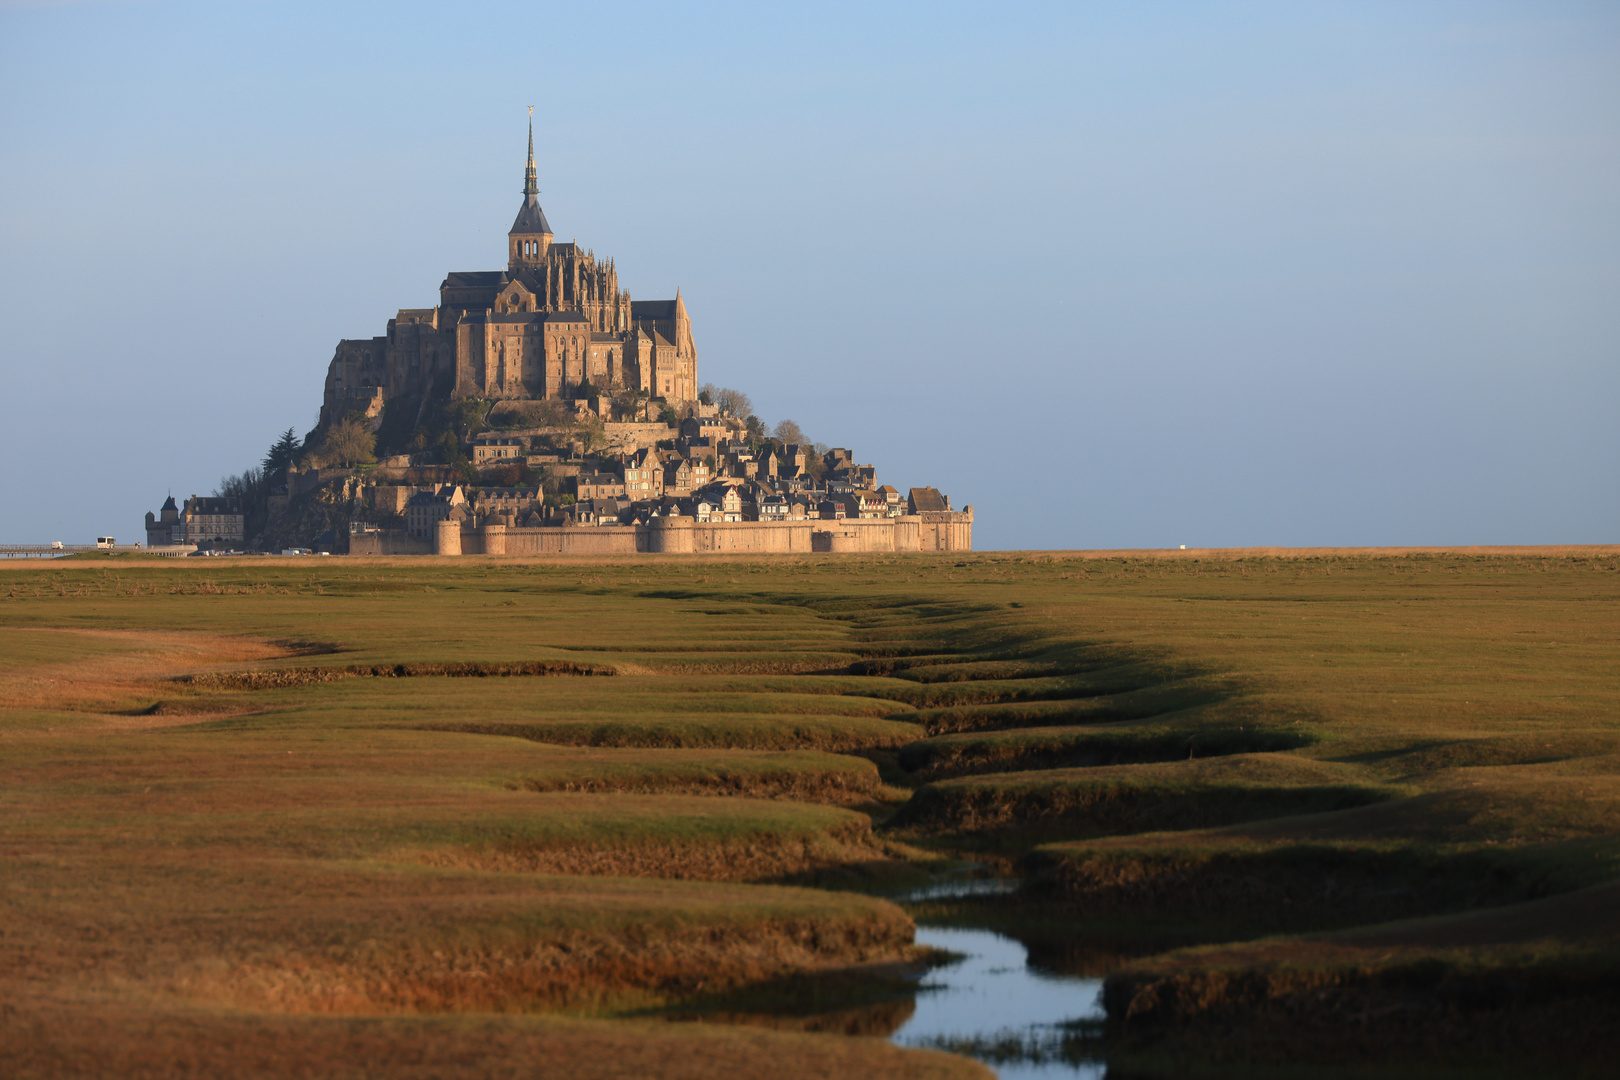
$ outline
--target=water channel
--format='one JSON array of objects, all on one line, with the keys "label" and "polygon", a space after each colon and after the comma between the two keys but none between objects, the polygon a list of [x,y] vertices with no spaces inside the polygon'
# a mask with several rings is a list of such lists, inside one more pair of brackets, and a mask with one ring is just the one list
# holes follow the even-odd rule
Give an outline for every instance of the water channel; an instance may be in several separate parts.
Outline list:
[{"label": "water channel", "polygon": [[[916,930],[917,943],[961,955],[962,959],[931,970],[916,991],[915,1011],[890,1037],[898,1045],[942,1048],[983,1060],[1003,1080],[1102,1080],[1107,1071],[1103,1062],[1075,1062],[1065,1051],[1065,1037],[1075,1032],[1075,1022],[1098,1021],[1104,1016],[1099,1000],[1102,984],[1100,979],[1050,974],[1030,966],[1026,948],[1014,939],[988,930],[920,924]],[[1018,883],[1005,881],[963,881],[932,886],[898,898],[913,902],[1009,892]]]}]

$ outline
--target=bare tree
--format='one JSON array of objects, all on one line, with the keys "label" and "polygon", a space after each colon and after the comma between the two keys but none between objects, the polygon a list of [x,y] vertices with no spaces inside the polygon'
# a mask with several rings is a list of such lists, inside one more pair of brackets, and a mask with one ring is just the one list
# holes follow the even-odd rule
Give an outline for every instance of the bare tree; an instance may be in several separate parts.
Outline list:
[{"label": "bare tree", "polygon": [[729,388],[711,386],[713,403],[718,406],[723,414],[740,418],[748,416],[752,411],[751,399],[743,392]]},{"label": "bare tree", "polygon": [[774,438],[785,445],[790,444],[804,445],[807,441],[799,425],[791,419],[784,419],[775,425],[772,433]]},{"label": "bare tree", "polygon": [[349,466],[375,462],[376,437],[369,429],[364,418],[358,414],[351,414],[329,428],[318,446],[306,459],[310,465],[317,468],[333,465]]}]

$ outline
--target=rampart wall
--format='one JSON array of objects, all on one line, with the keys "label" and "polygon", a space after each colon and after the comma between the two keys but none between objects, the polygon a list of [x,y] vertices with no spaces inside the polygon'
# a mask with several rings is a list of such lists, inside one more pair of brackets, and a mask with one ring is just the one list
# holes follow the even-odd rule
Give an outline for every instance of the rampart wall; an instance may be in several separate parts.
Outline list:
[{"label": "rampart wall", "polygon": [[436,547],[433,542],[416,538],[403,531],[387,530],[356,534],[350,536],[349,555],[415,555],[436,553]]},{"label": "rampart wall", "polygon": [[958,512],[934,512],[897,518],[768,522],[697,522],[689,518],[659,518],[646,525],[518,528],[495,524],[472,529],[456,521],[440,521],[432,542],[413,539],[403,532],[387,531],[354,535],[349,553],[360,555],[424,554],[453,555],[532,556],[558,555],[615,556],[642,554],[736,554],[867,553],[930,551],[970,552],[973,511],[970,507]]}]

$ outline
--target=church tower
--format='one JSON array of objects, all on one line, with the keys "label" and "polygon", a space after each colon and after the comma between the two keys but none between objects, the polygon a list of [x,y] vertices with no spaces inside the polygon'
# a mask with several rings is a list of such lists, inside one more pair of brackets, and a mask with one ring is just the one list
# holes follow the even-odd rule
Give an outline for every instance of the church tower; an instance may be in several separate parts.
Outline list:
[{"label": "church tower", "polygon": [[545,258],[554,237],[538,201],[537,174],[534,158],[532,108],[530,105],[528,156],[525,173],[524,202],[509,233],[509,271],[514,274],[522,268],[540,266]]}]

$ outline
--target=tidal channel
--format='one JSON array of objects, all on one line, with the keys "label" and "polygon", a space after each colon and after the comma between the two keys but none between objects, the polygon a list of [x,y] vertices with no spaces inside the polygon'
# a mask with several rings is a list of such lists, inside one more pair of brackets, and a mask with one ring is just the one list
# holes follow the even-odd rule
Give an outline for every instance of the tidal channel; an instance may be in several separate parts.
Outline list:
[{"label": "tidal channel", "polygon": [[[916,990],[914,1013],[890,1036],[899,1045],[943,1049],[980,1059],[1005,1080],[1102,1080],[1107,1068],[1101,1061],[1086,1061],[1078,1051],[1084,1033],[1103,1019],[1100,979],[1047,973],[1029,965],[1027,949],[1015,939],[984,929],[931,925],[919,922],[915,941],[962,957],[931,970]],[[913,902],[1006,893],[1018,883],[1005,881],[964,881],[932,886],[899,899]]]}]

